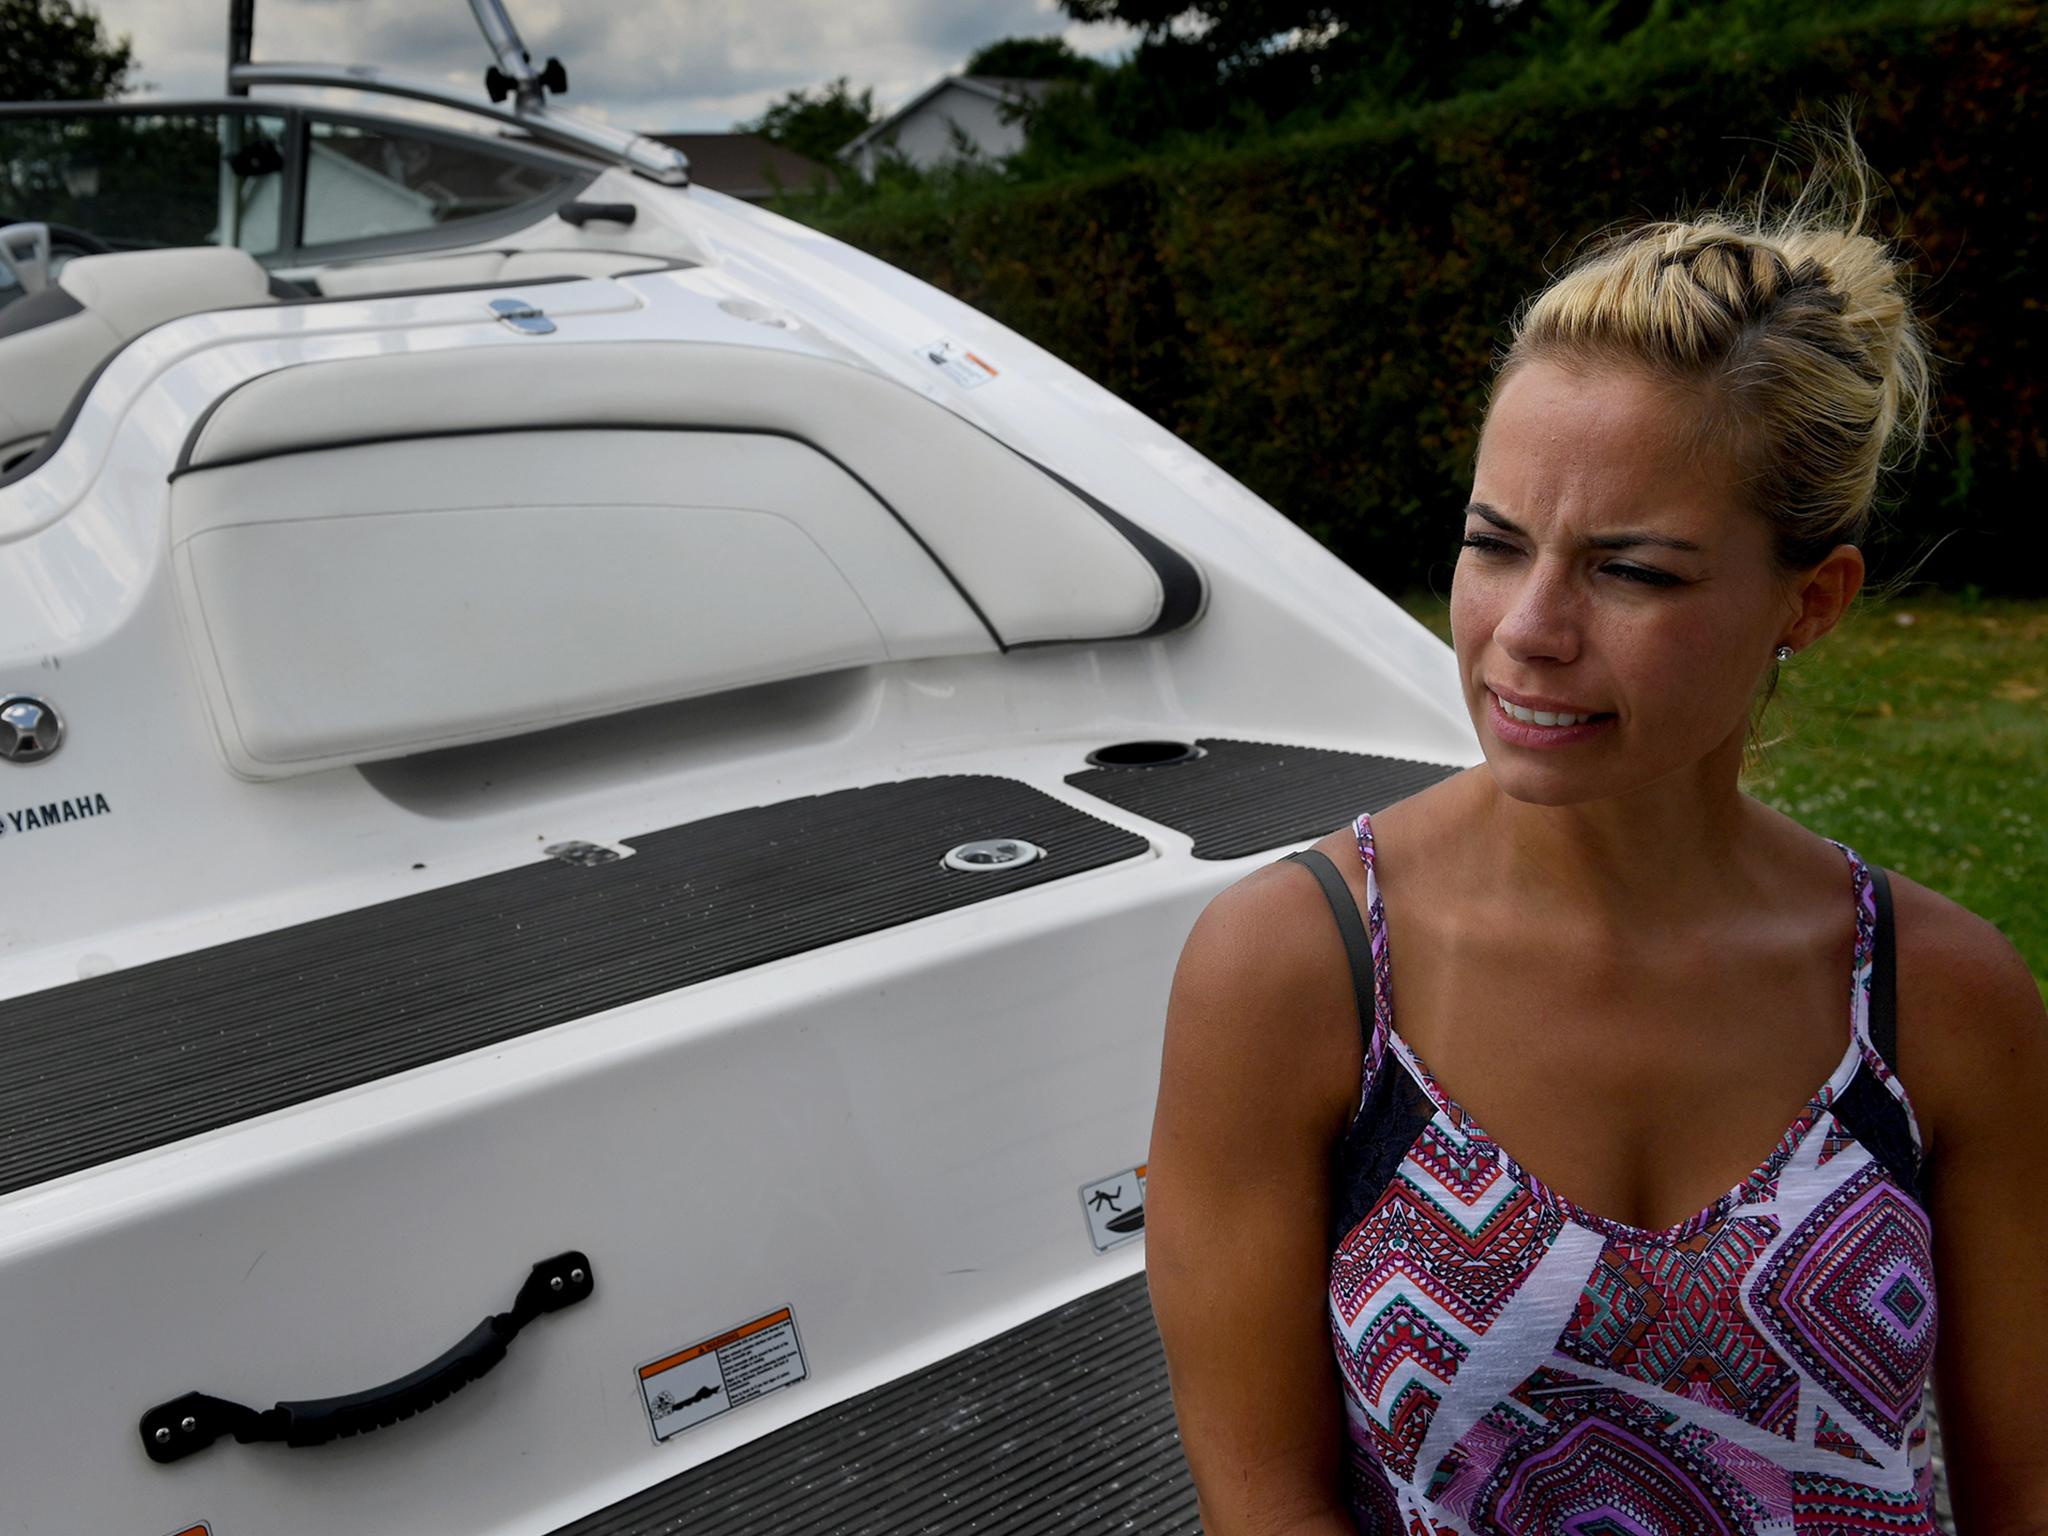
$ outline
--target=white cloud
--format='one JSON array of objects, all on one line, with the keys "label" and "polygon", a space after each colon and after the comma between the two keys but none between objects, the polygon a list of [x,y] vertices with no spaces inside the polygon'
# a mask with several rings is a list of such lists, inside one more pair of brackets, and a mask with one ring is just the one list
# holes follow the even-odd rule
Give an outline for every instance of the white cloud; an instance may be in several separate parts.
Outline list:
[{"label": "white cloud", "polygon": [[[1103,57],[1127,48],[1131,35],[1121,27],[1073,24],[1048,0],[749,0],[740,4],[708,0],[508,0],[507,8],[535,60],[561,56],[572,84],[564,104],[643,131],[716,130],[753,115],[784,92],[846,75],[855,87],[873,86],[878,106],[890,109],[963,62],[974,49],[1003,36],[1063,35],[1079,50]],[[257,0],[254,56],[259,61],[365,63],[442,80],[478,93],[491,56],[464,0]],[[154,94],[169,97],[219,95],[223,88],[228,6],[220,0],[92,0],[109,29],[130,34],[140,61],[138,77]]]}]

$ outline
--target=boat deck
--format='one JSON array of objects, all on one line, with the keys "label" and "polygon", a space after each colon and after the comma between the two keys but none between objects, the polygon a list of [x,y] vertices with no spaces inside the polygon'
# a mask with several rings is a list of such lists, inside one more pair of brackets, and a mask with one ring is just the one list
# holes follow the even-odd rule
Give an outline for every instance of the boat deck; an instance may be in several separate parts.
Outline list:
[{"label": "boat deck", "polygon": [[[730,811],[625,840],[632,856],[589,866],[546,860],[0,1002],[0,1194],[744,969],[1143,855],[1149,840],[1011,777],[958,774],[900,780]],[[1197,858],[1227,859],[1310,839],[1457,770],[1448,766],[1316,748],[1204,738],[1202,755],[1166,767],[1086,769],[1067,778],[1072,788],[1194,838]],[[941,855],[960,842],[1004,837],[1040,843],[1047,856],[1014,868],[964,872],[942,868]]]},{"label": "boat deck", "polygon": [[917,1372],[816,1414],[555,1531],[552,1536],[749,1536],[804,1532],[850,1536],[1003,1532],[1018,1536],[1111,1531],[1157,1536],[1200,1532],[1196,1499],[1177,1435],[1161,1347],[1141,1273],[1100,1290]]}]

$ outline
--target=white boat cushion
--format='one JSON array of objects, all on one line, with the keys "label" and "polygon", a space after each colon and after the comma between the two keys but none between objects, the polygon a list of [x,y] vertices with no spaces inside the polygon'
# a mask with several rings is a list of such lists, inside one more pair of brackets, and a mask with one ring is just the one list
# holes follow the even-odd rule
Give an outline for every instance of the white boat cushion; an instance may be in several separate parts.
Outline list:
[{"label": "white boat cushion", "polygon": [[337,444],[459,432],[515,432],[568,426],[727,428],[784,433],[811,444],[850,469],[922,540],[983,611],[1003,645],[1141,634],[1160,616],[1165,596],[1161,578],[1139,549],[1089,504],[993,437],[925,397],[864,368],[799,352],[720,344],[645,341],[516,345],[370,357],[281,369],[246,384],[220,402],[186,450],[191,468]]},{"label": "white boat cushion", "polygon": [[61,271],[58,282],[93,313],[109,323],[124,341],[166,320],[202,311],[273,304],[267,271],[243,250],[219,247],[195,247],[119,253],[73,258]]},{"label": "white boat cushion", "polygon": [[173,537],[182,604],[224,752],[237,773],[264,779],[523,732],[611,712],[850,666],[995,649],[982,623],[888,511],[830,458],[786,438],[753,434],[581,430],[523,436],[438,438],[292,455],[180,478],[173,488]]},{"label": "white boat cushion", "polygon": [[793,352],[677,342],[511,345],[297,365],[258,378],[222,399],[194,434],[172,492],[172,535],[187,626],[229,764],[263,778],[511,734],[587,716],[832,669],[1037,642],[1143,634],[1162,613],[1162,578],[1115,524],[1053,478],[943,407],[859,367]]}]

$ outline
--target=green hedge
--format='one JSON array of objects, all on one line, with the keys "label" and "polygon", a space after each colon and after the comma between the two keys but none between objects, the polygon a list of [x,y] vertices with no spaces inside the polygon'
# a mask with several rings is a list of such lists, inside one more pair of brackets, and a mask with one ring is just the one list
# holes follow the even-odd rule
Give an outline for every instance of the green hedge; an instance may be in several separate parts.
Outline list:
[{"label": "green hedge", "polygon": [[2048,28],[2032,5],[1965,23],[1876,25],[1775,49],[1660,65],[1625,83],[1559,78],[1443,105],[1396,124],[1128,166],[1088,176],[881,200],[825,220],[829,231],[933,282],[1040,342],[1207,453],[1385,589],[1445,580],[1492,358],[1513,308],[1587,236],[1612,222],[1680,212],[1754,189],[1796,121],[1853,101],[1862,145],[1892,190],[1943,365],[1940,432],[1903,491],[1875,560],[1879,577],[1896,572],[1948,534],[1921,575],[1992,591],[2048,594],[2048,536],[2043,536],[2048,440],[2042,413],[2044,203],[2037,145],[2048,140]]}]

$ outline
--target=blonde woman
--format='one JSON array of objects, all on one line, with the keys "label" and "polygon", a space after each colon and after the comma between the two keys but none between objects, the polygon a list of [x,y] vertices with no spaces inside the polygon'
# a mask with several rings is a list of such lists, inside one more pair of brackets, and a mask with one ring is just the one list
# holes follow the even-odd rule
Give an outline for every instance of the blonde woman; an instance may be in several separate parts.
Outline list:
[{"label": "blonde woman", "polygon": [[1150,1166],[1147,1268],[1208,1536],[1933,1532],[1927,1417],[1936,1363],[1946,1464],[1967,1536],[2048,1533],[2048,1018],[2024,963],[1989,923],[1742,794],[1737,781],[1758,700],[1838,623],[1864,581],[1863,541],[1881,471],[1920,438],[1928,399],[1928,354],[1892,252],[1861,228],[1868,173],[1850,144],[1791,211],[1655,224],[1605,242],[1525,307],[1494,386],[1463,526],[1450,606],[1457,665],[1485,762],[1244,878],[1210,902],[1188,939],[1174,980]]}]

